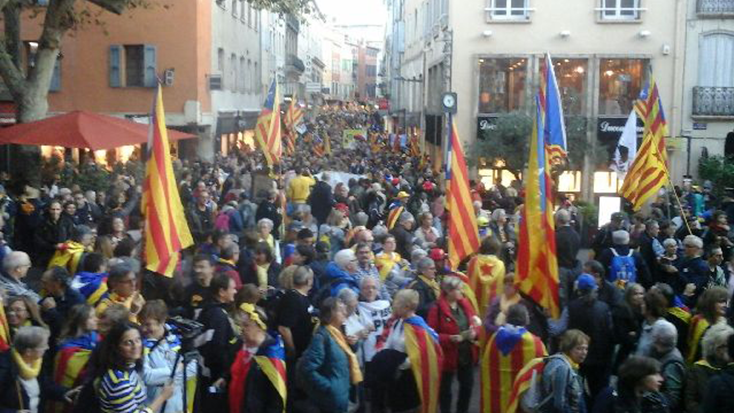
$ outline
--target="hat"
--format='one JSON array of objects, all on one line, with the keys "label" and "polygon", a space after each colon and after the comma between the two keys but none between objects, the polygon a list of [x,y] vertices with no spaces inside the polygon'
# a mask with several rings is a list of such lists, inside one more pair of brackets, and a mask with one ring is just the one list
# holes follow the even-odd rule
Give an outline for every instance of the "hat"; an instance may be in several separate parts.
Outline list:
[{"label": "hat", "polygon": [[407,192],[403,191],[400,191],[396,196],[396,198],[409,198],[410,196]]},{"label": "hat", "polygon": [[438,260],[445,259],[446,255],[444,251],[442,249],[438,248],[432,248],[427,256],[433,260]]},{"label": "hat", "polygon": [[584,273],[579,275],[575,283],[576,289],[581,291],[585,291],[594,290],[598,288],[596,281],[593,276],[589,274]]}]

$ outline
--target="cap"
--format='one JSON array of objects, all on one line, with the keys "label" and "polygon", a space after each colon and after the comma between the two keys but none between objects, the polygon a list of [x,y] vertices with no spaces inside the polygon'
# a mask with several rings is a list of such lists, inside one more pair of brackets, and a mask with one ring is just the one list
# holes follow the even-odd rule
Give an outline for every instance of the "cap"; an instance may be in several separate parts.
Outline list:
[{"label": "cap", "polygon": [[410,196],[407,192],[403,191],[399,191],[396,197],[397,198],[409,198]]},{"label": "cap", "polygon": [[593,276],[589,274],[584,273],[579,275],[575,283],[577,290],[584,291],[593,290],[598,288],[596,281]]},{"label": "cap", "polygon": [[438,248],[434,248],[432,249],[431,249],[428,255],[428,257],[434,260],[438,260],[445,259],[446,255],[444,251],[442,249]]}]

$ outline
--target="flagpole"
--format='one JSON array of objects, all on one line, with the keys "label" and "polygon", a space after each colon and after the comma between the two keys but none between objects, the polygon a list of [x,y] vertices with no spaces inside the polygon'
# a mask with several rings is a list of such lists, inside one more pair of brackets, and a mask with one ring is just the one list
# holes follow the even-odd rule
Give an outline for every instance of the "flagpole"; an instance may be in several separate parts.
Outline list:
[{"label": "flagpole", "polygon": [[[694,235],[687,220],[679,197],[672,182],[671,176],[667,167],[667,163],[662,161],[664,171],[678,205],[682,220],[684,222],[689,233],[689,235]],[[657,155],[661,155],[659,150],[658,145],[653,142],[651,145],[654,149],[654,150]]]}]

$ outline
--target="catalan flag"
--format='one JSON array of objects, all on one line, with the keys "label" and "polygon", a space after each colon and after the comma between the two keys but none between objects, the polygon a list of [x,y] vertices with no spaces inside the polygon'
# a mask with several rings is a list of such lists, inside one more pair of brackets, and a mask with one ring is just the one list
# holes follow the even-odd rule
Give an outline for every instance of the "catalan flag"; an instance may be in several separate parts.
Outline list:
[{"label": "catalan flag", "polygon": [[281,120],[278,82],[274,79],[271,85],[263,108],[258,118],[255,133],[256,140],[263,151],[268,166],[272,166],[280,161],[282,154],[281,129]]},{"label": "catalan flag", "polygon": [[248,355],[246,350],[241,350],[237,353],[235,361],[231,367],[231,378],[229,388],[229,397],[230,413],[244,413],[242,409],[244,402],[245,386],[247,382],[247,377],[252,367],[252,361],[254,361],[273,386],[276,391],[282,400],[283,412],[285,411],[287,398],[286,375],[285,352],[281,337],[276,335],[275,339],[264,342],[265,346],[260,348],[255,356],[249,361],[246,362]]},{"label": "catalan flag", "polygon": [[545,347],[539,338],[535,336],[524,328],[510,325],[505,325],[500,328],[489,340],[483,353],[480,367],[481,413],[504,413],[509,403],[511,390],[516,376],[531,360],[547,355]]},{"label": "catalan flag", "polygon": [[173,171],[169,147],[161,89],[160,84],[156,95],[154,112],[153,110],[148,145],[148,156],[145,179],[143,183],[143,194],[141,208],[145,217],[145,250],[146,268],[151,271],[171,277],[179,259],[179,252],[194,243],[186,220],[178,191],[177,183]]},{"label": "catalan flag", "polygon": [[400,216],[405,210],[402,204],[396,204],[388,213],[388,218],[387,216],[386,226],[388,230],[392,230],[395,226]]},{"label": "catalan flag", "polygon": [[641,94],[640,101],[645,103],[635,105],[635,111],[639,113],[644,120],[645,127],[642,143],[626,176],[620,192],[622,196],[632,203],[634,210],[639,210],[646,201],[656,194],[659,189],[669,181],[665,137],[668,133],[667,126],[662,104],[655,80],[651,73],[649,82]]},{"label": "catalan flag", "polygon": [[293,132],[289,131],[285,131],[284,134],[285,148],[285,154],[291,156],[295,154],[295,135]]},{"label": "catalan flag", "polygon": [[0,352],[6,351],[10,349],[11,342],[9,325],[6,316],[4,308],[4,304],[0,301]]},{"label": "catalan flag", "polygon": [[78,266],[85,252],[87,252],[85,247],[81,243],[71,240],[64,243],[63,247],[55,252],[48,264],[48,269],[57,266],[67,269],[71,275],[77,274]]},{"label": "catalan flag", "polygon": [[519,408],[520,400],[524,393],[529,390],[534,380],[540,380],[545,366],[545,358],[539,358],[541,357],[532,360],[523,367],[517,375],[513,383],[507,406],[506,413],[514,413],[521,410]]},{"label": "catalan flag", "polygon": [[293,132],[303,119],[303,110],[298,106],[297,97],[294,95],[292,98],[289,106],[284,120],[285,124],[289,131]]},{"label": "catalan flag", "polygon": [[420,413],[434,413],[438,411],[438,404],[443,356],[442,350],[439,343],[438,335],[419,315],[405,319],[404,330],[406,351],[411,364],[411,368],[415,379],[421,402]]},{"label": "catalan flag", "polygon": [[503,292],[503,285],[506,269],[503,261],[494,255],[478,254],[469,261],[467,272],[468,282],[477,298],[478,308],[477,313],[482,315],[486,314],[489,307],[493,300]]},{"label": "catalan flag", "polygon": [[517,263],[517,274],[519,289],[549,311],[555,319],[560,315],[558,290],[559,283],[552,201],[550,196],[551,188],[550,166],[546,154],[544,141],[538,132],[542,129],[541,106],[538,104],[531,140],[525,191],[526,195],[520,222],[519,247]]},{"label": "catalan flag", "polygon": [[446,176],[447,186],[447,208],[449,212],[448,235],[448,246],[449,262],[452,269],[456,269],[461,261],[468,256],[476,252],[479,248],[479,239],[477,223],[470,192],[467,167],[465,161],[455,122],[452,122],[451,136],[449,142]]},{"label": "catalan flag", "polygon": [[710,323],[700,314],[691,318],[690,324],[688,329],[686,361],[690,366],[701,358],[702,351],[701,350],[701,342],[704,335],[710,326]]},{"label": "catalan flag", "polygon": [[314,137],[313,144],[313,151],[315,156],[319,157],[323,157],[325,154],[325,147],[324,142],[321,138],[317,136],[318,137]]},{"label": "catalan flag", "polygon": [[[68,339],[61,343],[55,358],[53,375],[55,384],[71,389],[78,386],[83,383],[86,373],[86,369],[92,352],[101,339],[96,332],[91,332],[80,337]],[[71,406],[65,403],[59,402],[53,402],[50,407],[50,411],[56,413],[67,412],[71,411]]]},{"label": "catalan flag", "polygon": [[563,158],[567,156],[567,141],[562,104],[554,69],[550,54],[547,53],[541,73],[541,82],[539,94],[539,99],[543,121],[543,139],[545,143],[549,161],[552,164],[558,162]]}]

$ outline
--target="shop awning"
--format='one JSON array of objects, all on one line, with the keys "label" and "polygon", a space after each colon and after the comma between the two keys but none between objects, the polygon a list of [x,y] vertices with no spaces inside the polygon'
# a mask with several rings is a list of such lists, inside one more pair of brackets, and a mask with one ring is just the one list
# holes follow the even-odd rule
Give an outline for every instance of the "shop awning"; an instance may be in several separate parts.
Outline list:
[{"label": "shop awning", "polygon": [[[117,148],[123,146],[147,143],[148,137],[149,125],[135,122],[116,117],[83,111],[75,111],[33,122],[17,125],[0,130],[0,144],[47,145],[74,148],[85,148],[93,150],[101,150]],[[173,141],[192,138],[197,136],[168,129],[168,135],[169,141]]]}]

